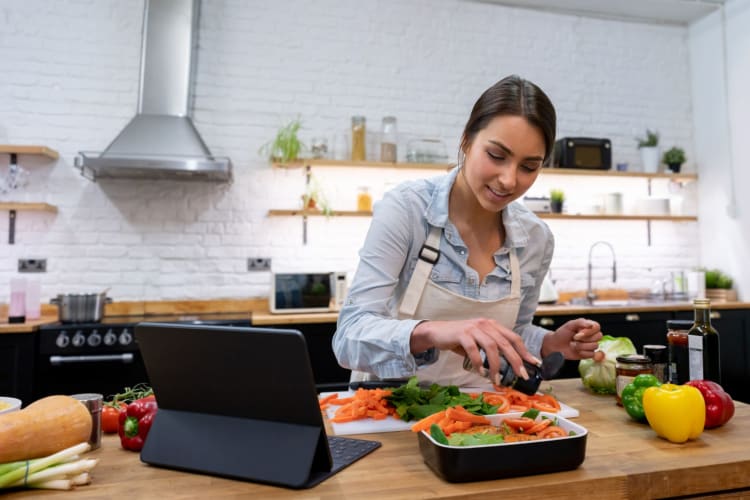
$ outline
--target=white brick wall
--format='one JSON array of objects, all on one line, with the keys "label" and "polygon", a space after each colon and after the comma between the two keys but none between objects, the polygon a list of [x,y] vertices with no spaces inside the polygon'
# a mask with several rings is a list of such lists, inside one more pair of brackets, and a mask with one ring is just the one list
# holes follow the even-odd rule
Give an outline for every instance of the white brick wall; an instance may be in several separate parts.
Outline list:
[{"label": "white brick wall", "polygon": [[[609,136],[613,141],[615,162],[639,163],[634,137],[648,127],[660,130],[664,145],[680,144],[693,156],[686,28],[681,28],[578,18],[455,0],[369,0],[202,1],[194,121],[213,153],[232,157],[236,181],[230,185],[140,181],[87,181],[71,166],[78,150],[103,150],[133,115],[136,108],[143,1],[135,0],[84,1],[7,0],[0,5],[0,55],[5,71],[0,83],[0,142],[46,144],[62,152],[57,163],[23,155],[21,162],[33,173],[30,186],[0,199],[43,201],[59,206],[59,214],[19,212],[15,246],[6,244],[7,213],[0,214],[0,301],[8,301],[8,281],[15,273],[17,258],[48,258],[48,273],[39,276],[44,300],[58,293],[97,290],[109,286],[115,300],[245,297],[266,295],[269,275],[245,272],[246,258],[271,256],[276,268],[354,269],[369,219],[310,219],[307,245],[303,247],[300,218],[267,218],[269,208],[296,208],[305,185],[302,171],[273,171],[256,152],[283,122],[298,115],[304,120],[303,139],[324,134],[332,141],[347,131],[351,114],[366,115],[369,129],[377,132],[383,115],[395,114],[404,137],[436,137],[445,141],[453,158],[463,125],[478,94],[501,77],[514,72],[538,82],[557,104],[560,135]],[[670,270],[697,265],[700,257],[689,249],[697,237],[697,224],[653,223],[651,247],[646,244],[646,222],[552,221],[557,243],[552,275],[565,290],[585,287],[585,265],[590,243],[604,238],[616,247],[622,286],[647,286]],[[424,172],[322,170],[316,171],[335,208],[353,208],[357,185],[368,185],[377,196],[394,183]],[[621,190],[630,202],[646,194],[645,182],[624,185],[609,178],[581,191],[582,179],[565,178],[558,182],[579,203],[599,193]],[[607,254],[596,250],[596,286],[608,286]],[[543,178],[535,189],[544,193],[552,181]],[[9,158],[2,156],[0,170],[4,172]]]}]

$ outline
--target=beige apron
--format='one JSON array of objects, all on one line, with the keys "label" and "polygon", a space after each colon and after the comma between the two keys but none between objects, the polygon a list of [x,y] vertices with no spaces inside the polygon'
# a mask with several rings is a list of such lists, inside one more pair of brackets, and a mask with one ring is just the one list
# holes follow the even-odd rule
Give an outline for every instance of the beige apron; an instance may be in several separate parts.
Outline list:
[{"label": "beige apron", "polygon": [[[521,287],[520,265],[514,248],[510,249],[511,292],[509,296],[496,300],[478,300],[465,297],[437,285],[429,279],[433,267],[439,257],[439,248],[442,229],[438,227],[432,227],[425,243],[420,251],[420,256],[399,308],[398,319],[453,320],[462,320],[482,317],[494,319],[502,325],[510,329],[514,328],[520,307]],[[438,359],[435,363],[418,368],[416,374],[421,382],[436,383],[443,385],[456,385],[466,387],[479,387],[488,385],[488,379],[463,369],[463,357],[451,351],[440,351]],[[354,371],[351,376],[352,381],[369,380],[376,378],[372,374]]]}]

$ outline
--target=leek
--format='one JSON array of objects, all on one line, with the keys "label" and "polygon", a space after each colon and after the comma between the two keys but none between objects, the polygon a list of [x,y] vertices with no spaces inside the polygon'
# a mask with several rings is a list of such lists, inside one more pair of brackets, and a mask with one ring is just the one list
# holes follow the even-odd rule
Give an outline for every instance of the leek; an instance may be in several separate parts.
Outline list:
[{"label": "leek", "polygon": [[91,459],[81,458],[80,455],[90,449],[90,445],[86,443],[81,443],[46,457],[24,461],[0,464],[0,489],[22,487],[49,489],[59,489],[68,490],[77,485],[84,485],[90,483],[89,471],[98,463],[98,459]]}]

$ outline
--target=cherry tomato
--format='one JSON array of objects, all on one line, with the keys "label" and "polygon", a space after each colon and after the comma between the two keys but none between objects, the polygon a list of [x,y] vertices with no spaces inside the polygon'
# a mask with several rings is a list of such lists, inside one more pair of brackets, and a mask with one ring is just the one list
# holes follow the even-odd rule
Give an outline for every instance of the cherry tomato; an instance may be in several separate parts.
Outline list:
[{"label": "cherry tomato", "polygon": [[125,403],[120,403],[119,408],[108,404],[104,404],[101,414],[101,421],[102,431],[105,433],[118,433],[118,427],[119,415],[126,407]]}]

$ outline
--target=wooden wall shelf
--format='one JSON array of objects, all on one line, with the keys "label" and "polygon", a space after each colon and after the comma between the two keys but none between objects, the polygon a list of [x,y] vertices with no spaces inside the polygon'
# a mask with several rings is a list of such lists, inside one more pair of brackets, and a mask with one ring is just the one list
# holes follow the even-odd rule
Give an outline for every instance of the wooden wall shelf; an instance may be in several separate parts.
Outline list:
[{"label": "wooden wall shelf", "polygon": [[9,212],[8,241],[10,245],[15,243],[15,230],[17,211],[43,211],[53,213],[57,213],[58,210],[56,206],[41,202],[0,202],[0,210],[8,210]]},{"label": "wooden wall shelf", "polygon": [[59,210],[57,207],[48,203],[32,202],[0,202],[0,210],[21,211],[43,211],[55,213]]},{"label": "wooden wall shelf", "polygon": [[[688,222],[697,221],[697,216],[678,216],[656,215],[589,215],[567,214],[537,213],[536,215],[543,219],[597,220],[621,220],[644,221],[659,221]],[[333,211],[328,214],[318,211],[295,209],[272,209],[268,211],[268,217],[289,216],[344,216],[367,217],[372,216],[372,212],[368,211]]]},{"label": "wooden wall shelf", "polygon": [[9,154],[14,154],[37,155],[45,156],[51,159],[59,159],[59,153],[53,149],[45,146],[29,145],[0,145],[0,153]]},{"label": "wooden wall shelf", "polygon": [[[446,170],[453,168],[455,164],[430,163],[388,162],[361,161],[341,160],[311,159],[287,163],[274,163],[272,167],[280,169],[295,169],[307,167],[333,167],[356,168],[386,168],[401,169]],[[558,175],[624,177],[654,179],[691,180],[697,180],[697,174],[691,173],[651,173],[609,170],[576,169],[564,168],[543,168],[540,175]]]},{"label": "wooden wall shelf", "polygon": [[454,164],[431,163],[389,162],[362,161],[342,160],[311,159],[302,161],[286,163],[274,163],[272,167],[282,169],[296,169],[306,167],[334,167],[357,168],[390,168],[399,169],[444,170],[448,170],[455,166]]}]

